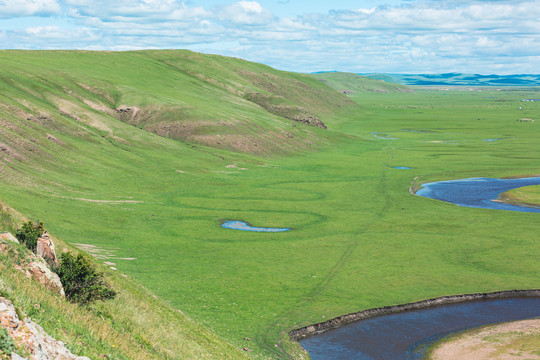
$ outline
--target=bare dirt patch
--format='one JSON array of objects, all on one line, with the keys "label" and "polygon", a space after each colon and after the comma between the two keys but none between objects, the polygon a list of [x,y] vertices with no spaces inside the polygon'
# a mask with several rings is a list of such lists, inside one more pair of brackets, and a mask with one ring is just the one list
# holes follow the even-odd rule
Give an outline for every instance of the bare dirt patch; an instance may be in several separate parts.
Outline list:
[{"label": "bare dirt patch", "polygon": [[144,203],[144,201],[134,200],[105,200],[97,199],[79,198],[75,198],[59,195],[52,194],[52,196],[53,196],[66,199],[75,200],[97,203],[118,204],[135,204]]},{"label": "bare dirt patch", "polygon": [[47,139],[59,145],[63,145],[65,144],[54,136],[54,135],[47,133],[46,136],[47,134]]},{"label": "bare dirt patch", "polygon": [[[77,243],[73,243],[77,248],[84,251],[88,253],[97,259],[102,260],[125,260],[129,261],[136,260],[136,258],[117,257],[115,254],[116,249],[104,249],[94,245],[89,244]],[[105,261],[105,265],[115,264],[111,262]]]},{"label": "bare dirt patch", "polygon": [[477,330],[460,335],[455,338],[436,347],[431,354],[430,359],[435,360],[448,360],[452,359],[469,360],[487,360],[540,359],[540,318],[499,324],[485,327]]},{"label": "bare dirt patch", "polygon": [[105,131],[112,134],[111,128],[102,120],[100,116],[96,116],[92,112],[77,104],[67,100],[59,98],[53,99],[60,113],[65,114],[70,117],[77,120],[77,121],[82,122],[99,130]]},{"label": "bare dirt patch", "polygon": [[104,104],[102,103],[96,102],[86,99],[82,99],[83,103],[84,103],[91,108],[97,111],[105,113],[111,116],[115,116],[115,111]]},{"label": "bare dirt patch", "polygon": [[225,167],[227,168],[234,168],[240,170],[248,170],[247,168],[243,168],[236,166],[238,165],[232,164],[230,164]]}]

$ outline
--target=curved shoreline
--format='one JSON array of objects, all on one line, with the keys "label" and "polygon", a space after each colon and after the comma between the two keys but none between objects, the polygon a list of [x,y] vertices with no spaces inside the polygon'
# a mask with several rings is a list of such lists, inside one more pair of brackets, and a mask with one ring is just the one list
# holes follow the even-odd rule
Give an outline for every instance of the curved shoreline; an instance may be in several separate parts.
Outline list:
[{"label": "curved shoreline", "polygon": [[469,360],[488,360],[493,358],[502,359],[500,358],[509,359],[513,358],[520,359],[538,359],[533,353],[537,347],[534,340],[528,341],[531,337],[539,338],[540,334],[540,317],[521,320],[491,324],[453,333],[434,343],[426,352],[426,358],[434,360],[448,360],[452,359]]},{"label": "curved shoreline", "polygon": [[259,227],[255,227],[246,222],[242,220],[224,220],[221,225],[221,227],[226,229],[243,231],[260,232],[274,233],[279,232],[283,232],[292,230],[292,228],[277,228]]},{"label": "curved shoreline", "polygon": [[[528,202],[524,200],[517,195],[513,192],[527,187],[521,187],[523,188],[518,188],[507,191],[500,194],[498,199],[492,201],[499,202],[501,202],[507,204],[515,205],[518,206],[536,208],[540,208],[540,204],[538,203],[532,202]],[[533,186],[539,186],[537,185],[530,185]]]},{"label": "curved shoreline", "polygon": [[413,183],[409,190],[410,193],[419,196],[450,203],[463,207],[476,208],[482,208],[496,210],[508,210],[522,212],[529,212],[540,213],[540,207],[519,206],[505,201],[498,201],[503,193],[508,191],[532,185],[540,185],[540,177],[510,178],[470,178],[440,181],[425,183],[419,183],[417,177],[413,179]]},{"label": "curved shoreline", "polygon": [[289,331],[289,336],[292,341],[297,341],[304,338],[322,333],[329,330],[334,329],[353,322],[382,315],[426,308],[446,304],[456,303],[479,300],[520,297],[540,297],[540,289],[532,289],[528,290],[512,290],[483,293],[479,293],[445,296],[423,300],[416,302],[368,309],[357,312],[344,315],[322,322]]}]

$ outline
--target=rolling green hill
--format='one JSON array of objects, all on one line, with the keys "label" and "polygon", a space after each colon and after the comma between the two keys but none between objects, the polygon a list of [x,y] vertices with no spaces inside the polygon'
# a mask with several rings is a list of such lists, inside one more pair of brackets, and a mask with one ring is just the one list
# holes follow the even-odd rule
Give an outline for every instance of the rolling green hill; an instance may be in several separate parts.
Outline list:
[{"label": "rolling green hill", "polygon": [[[410,302],[446,295],[538,287],[538,222],[534,214],[466,208],[415,196],[408,190],[425,182],[473,177],[498,177],[537,174],[540,166],[539,119],[540,103],[520,101],[539,98],[538,90],[494,91],[392,91],[382,82],[386,92],[370,91],[350,75],[336,83],[357,87],[348,97],[313,76],[288,73],[236,59],[178,51],[106,52],[43,51],[1,51],[0,62],[0,200],[29,219],[42,221],[62,247],[92,249],[108,256],[96,261],[122,296],[85,312],[69,304],[52,315],[31,310],[35,304],[54,310],[63,300],[35,289],[14,267],[9,255],[2,258],[0,275],[13,291],[7,293],[50,332],[82,354],[97,357],[106,351],[115,359],[249,358],[258,359],[308,358],[287,336],[290,330],[363,309]],[[255,226],[292,228],[284,233],[254,233],[221,228],[223,220],[243,220]],[[17,226],[9,220],[0,231]],[[103,261],[114,262],[115,271]]]},{"label": "rolling green hill", "polygon": [[[324,138],[314,127],[325,127],[322,119],[333,116],[343,107],[354,105],[350,100],[309,76],[278,71],[266,66],[231,58],[199,54],[187,51],[150,51],[121,53],[48,51],[36,52],[2,51],[0,57],[2,64],[2,81],[0,85],[0,102],[10,107],[9,112],[17,110],[22,120],[42,117],[48,128],[65,127],[59,123],[71,123],[70,127],[89,126],[101,130],[103,136],[114,138],[118,120],[151,132],[192,144],[199,144],[236,151],[261,154],[287,153],[310,149],[324,142]],[[295,126],[307,123],[313,127]]]},{"label": "rolling green hill", "polygon": [[401,92],[412,92],[407,86],[386,81],[382,79],[376,79],[352,73],[338,72],[321,72],[319,73],[312,74],[313,77],[321,81],[343,93],[351,94],[351,93],[374,92],[382,93]]}]

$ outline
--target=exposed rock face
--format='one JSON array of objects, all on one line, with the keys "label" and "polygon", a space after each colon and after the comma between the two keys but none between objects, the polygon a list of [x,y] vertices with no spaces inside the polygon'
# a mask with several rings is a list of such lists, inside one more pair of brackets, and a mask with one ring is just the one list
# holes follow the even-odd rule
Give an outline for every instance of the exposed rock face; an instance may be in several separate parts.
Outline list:
[{"label": "exposed rock face", "polygon": [[[24,265],[14,265],[15,268],[25,273],[28,278],[33,278],[41,284],[51,290],[60,293],[63,297],[65,294],[62,284],[58,275],[51,271],[43,259],[39,256],[32,254],[25,257],[30,261]],[[0,252],[6,252],[10,248],[9,244],[0,242]]]},{"label": "exposed rock face", "polygon": [[62,284],[58,275],[50,270],[45,264],[39,261],[33,261],[27,265],[26,272],[27,277],[32,277],[42,285],[54,291],[59,292],[63,297],[65,294]]},{"label": "exposed rock face", "polygon": [[315,126],[323,129],[327,129],[327,127],[321,120],[316,117],[312,115],[307,114],[300,114],[302,115],[297,115],[293,117],[292,116],[292,120],[299,122],[304,123],[308,125]]},{"label": "exposed rock face", "polygon": [[45,231],[40,238],[38,238],[36,253],[44,259],[50,266],[54,266],[58,267],[60,264],[55,252],[55,247],[52,241],[49,237],[46,231]]},{"label": "exposed rock face", "polygon": [[139,107],[122,105],[116,109],[115,110],[116,113],[119,120],[132,124],[135,120],[135,118],[140,109],[138,108]]},{"label": "exposed rock face", "polygon": [[[11,301],[4,298],[0,297],[0,326],[6,329],[16,345],[22,347],[31,354],[30,359],[35,360],[90,360],[89,358],[80,356],[73,355],[65,346],[62,342],[54,339],[50,336],[38,325],[33,322],[28,318],[24,320],[20,320]],[[16,354],[11,359],[24,359]]]},{"label": "exposed rock face", "polygon": [[19,243],[19,242],[11,233],[7,232],[5,233],[0,233],[0,240],[5,240],[17,243]]}]

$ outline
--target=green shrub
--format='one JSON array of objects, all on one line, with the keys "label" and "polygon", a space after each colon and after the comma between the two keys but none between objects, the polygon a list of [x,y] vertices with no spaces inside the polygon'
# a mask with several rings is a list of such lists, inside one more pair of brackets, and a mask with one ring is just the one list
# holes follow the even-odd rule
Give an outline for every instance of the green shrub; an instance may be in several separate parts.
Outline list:
[{"label": "green shrub", "polygon": [[66,297],[68,300],[82,304],[87,304],[93,301],[110,299],[114,298],[116,294],[103,279],[103,274],[99,273],[92,265],[89,259],[81,254],[74,255],[70,252],[63,252],[60,257],[60,265],[56,270],[63,285]]},{"label": "green shrub", "polygon": [[22,225],[22,227],[17,230],[16,234],[16,238],[28,248],[35,253],[37,246],[37,242],[38,238],[42,235],[45,230],[42,221],[35,225],[32,221],[28,221]]},{"label": "green shrub", "polygon": [[0,328],[0,354],[5,354],[10,355],[14,350],[15,352],[15,345],[7,330],[3,328]]}]

